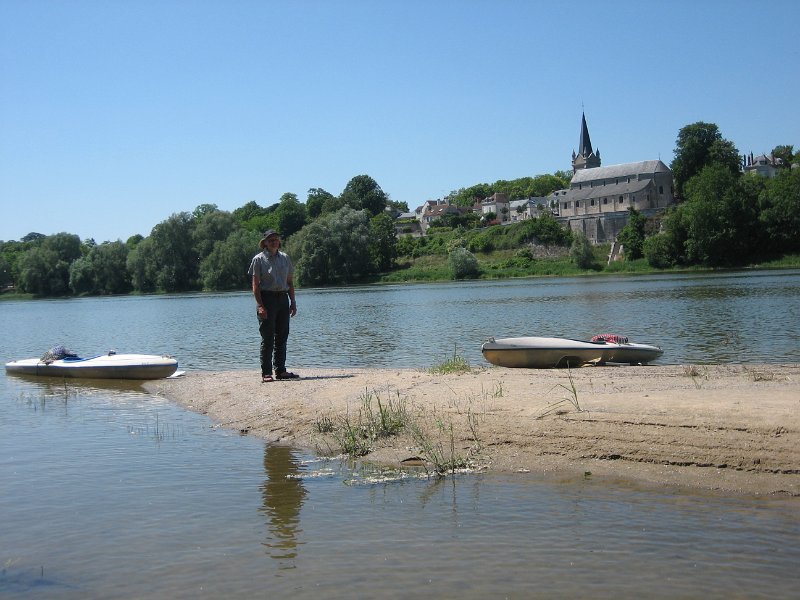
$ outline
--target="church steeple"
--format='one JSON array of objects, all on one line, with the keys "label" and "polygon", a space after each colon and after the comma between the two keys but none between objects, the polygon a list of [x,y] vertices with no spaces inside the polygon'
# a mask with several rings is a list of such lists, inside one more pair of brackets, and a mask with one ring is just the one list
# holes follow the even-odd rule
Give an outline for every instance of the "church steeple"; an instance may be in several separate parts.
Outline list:
[{"label": "church steeple", "polygon": [[579,150],[576,156],[573,150],[573,158],[572,163],[574,172],[580,169],[595,168],[601,165],[599,150],[594,152],[591,142],[585,117],[585,113],[582,113],[582,119],[579,146]]},{"label": "church steeple", "polygon": [[580,132],[579,155],[587,156],[593,153],[591,142],[585,117],[585,113],[582,113],[581,134]]}]

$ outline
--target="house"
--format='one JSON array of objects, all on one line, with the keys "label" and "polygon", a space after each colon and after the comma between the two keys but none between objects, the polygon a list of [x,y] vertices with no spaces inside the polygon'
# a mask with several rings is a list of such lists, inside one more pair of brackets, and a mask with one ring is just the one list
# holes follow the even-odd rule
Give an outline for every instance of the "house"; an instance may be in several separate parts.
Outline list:
[{"label": "house", "polygon": [[509,203],[508,196],[503,193],[496,193],[484,199],[481,203],[481,209],[480,213],[482,217],[490,214],[494,214],[497,222],[501,223],[510,221],[509,211]]},{"label": "house", "polygon": [[777,175],[779,168],[784,165],[782,159],[776,157],[772,154],[768,155],[763,154],[756,157],[751,153],[746,157],[743,171],[747,174],[751,174],[758,175],[769,178],[773,178]]},{"label": "house", "polygon": [[550,204],[550,199],[543,197],[531,197],[526,199],[511,201],[509,204],[509,217],[511,222],[516,222],[539,217],[543,212],[548,210],[547,208]]},{"label": "house", "polygon": [[421,228],[423,235],[434,220],[449,214],[458,215],[462,212],[456,205],[451,204],[449,200],[428,200],[422,206],[417,209],[418,218],[420,222]]}]

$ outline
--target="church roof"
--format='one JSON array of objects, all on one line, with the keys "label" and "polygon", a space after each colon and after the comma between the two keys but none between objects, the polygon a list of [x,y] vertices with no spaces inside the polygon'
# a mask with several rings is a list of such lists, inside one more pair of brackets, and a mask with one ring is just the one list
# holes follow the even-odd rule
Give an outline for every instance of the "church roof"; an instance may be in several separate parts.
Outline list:
[{"label": "church roof", "polygon": [[669,168],[660,160],[651,160],[600,167],[586,169],[582,169],[575,172],[571,181],[571,185],[604,179],[611,179],[660,172],[670,172]]},{"label": "church roof", "polygon": [[612,184],[593,187],[584,187],[581,189],[575,188],[568,190],[566,194],[557,196],[558,202],[579,200],[596,199],[607,197],[613,197],[628,194],[635,194],[643,191],[654,184],[651,180],[633,180],[627,184],[627,180],[618,184]]}]

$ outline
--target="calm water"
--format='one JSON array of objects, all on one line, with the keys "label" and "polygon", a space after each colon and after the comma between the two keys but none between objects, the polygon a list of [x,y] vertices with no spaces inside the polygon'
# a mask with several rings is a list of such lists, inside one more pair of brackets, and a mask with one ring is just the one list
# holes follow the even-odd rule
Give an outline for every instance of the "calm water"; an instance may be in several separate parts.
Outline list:
[{"label": "calm water", "polygon": [[[0,598],[369,597],[720,597],[795,598],[800,581],[800,506],[797,499],[715,498],[696,493],[647,490],[616,482],[592,480],[543,481],[532,475],[466,476],[436,482],[409,478],[384,484],[369,483],[368,474],[217,428],[204,417],[183,410],[126,382],[101,386],[0,376]],[[608,331],[664,346],[663,363],[800,362],[800,270],[698,276],[660,276],[399,286],[300,291],[290,344],[290,366],[429,366],[458,351],[476,365],[483,364],[479,344],[489,336],[546,335],[581,337]],[[257,335],[252,298],[246,294],[18,302],[0,302],[3,361],[38,355],[59,342],[84,355],[108,350],[175,354],[185,369],[257,368]]]}]

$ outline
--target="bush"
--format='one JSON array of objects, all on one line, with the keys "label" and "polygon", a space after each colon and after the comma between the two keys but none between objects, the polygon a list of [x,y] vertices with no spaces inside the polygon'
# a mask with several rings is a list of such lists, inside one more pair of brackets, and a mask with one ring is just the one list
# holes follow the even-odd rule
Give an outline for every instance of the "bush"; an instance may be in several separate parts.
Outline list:
[{"label": "bush", "polygon": [[666,233],[659,233],[644,240],[643,247],[643,254],[649,265],[655,268],[664,269],[669,268],[675,265],[677,261],[678,253],[675,248],[673,241],[670,235]]},{"label": "bush", "polygon": [[455,279],[476,278],[479,273],[479,268],[477,259],[470,251],[464,248],[458,248],[449,253],[448,259],[449,265]]},{"label": "bush", "polygon": [[573,240],[570,250],[570,257],[577,266],[582,269],[588,269],[593,267],[595,259],[593,250],[589,241],[583,233],[574,233]]}]

